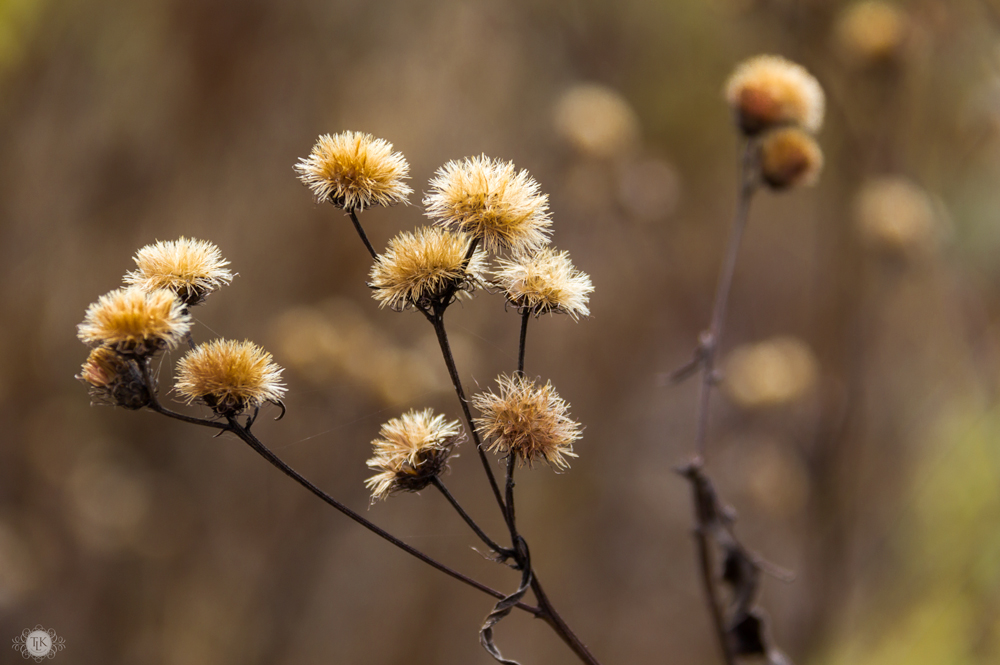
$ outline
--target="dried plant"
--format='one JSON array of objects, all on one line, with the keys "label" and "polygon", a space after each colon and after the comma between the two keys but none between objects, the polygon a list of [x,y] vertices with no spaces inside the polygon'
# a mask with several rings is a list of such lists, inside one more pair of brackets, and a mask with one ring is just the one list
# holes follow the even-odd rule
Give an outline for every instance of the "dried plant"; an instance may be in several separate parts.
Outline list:
[{"label": "dried plant", "polygon": [[[96,400],[132,409],[146,408],[170,418],[235,435],[262,457],[327,504],[414,557],[497,600],[480,628],[480,644],[498,663],[510,663],[496,644],[495,627],[515,608],[543,620],[583,663],[599,663],[554,607],[534,570],[527,537],[518,526],[515,507],[515,471],[542,461],[557,471],[566,471],[584,430],[551,383],[525,374],[527,330],[531,315],[564,314],[576,321],[589,315],[589,299],[594,287],[588,275],[574,266],[567,252],[547,248],[553,229],[546,196],[531,175],[509,163],[481,156],[448,162],[431,179],[423,204],[434,225],[398,234],[381,254],[372,247],[358,216],[368,208],[408,202],[408,163],[388,142],[359,132],[320,136],[310,155],[294,167],[316,198],[344,210],[374,261],[368,279],[379,307],[420,313],[432,326],[462,413],[461,422],[427,409],[409,411],[383,424],[367,465],[375,473],[366,480],[373,502],[398,493],[434,488],[489,549],[491,559],[520,573],[515,590],[499,591],[455,570],[375,525],[291,468],[251,431],[260,409],[269,402],[284,412],[282,371],[268,352],[250,341],[214,340],[195,345],[188,309],[233,279],[219,250],[210,243],[182,238],[145,247],[136,254],[137,270],[124,277],[131,287],[111,292],[88,309],[78,337],[93,348],[79,375]],[[769,645],[755,600],[760,570],[770,569],[735,539],[730,518],[705,470],[709,401],[716,378],[716,363],[736,256],[753,194],[763,185],[778,190],[815,182],[823,157],[812,135],[822,122],[823,96],[818,84],[802,67],[769,55],[742,64],[725,88],[745,145],[737,213],[716,296],[710,328],[701,339],[692,362],[676,374],[678,378],[702,371],[696,455],[682,470],[693,489],[702,580],[727,664],[744,655],[764,654],[776,664],[781,654]],[[521,318],[516,369],[497,378],[498,392],[486,391],[468,399],[449,342],[444,315],[459,296],[482,288]],[[501,538],[487,533],[446,486],[443,477],[454,449],[468,438],[479,458],[506,531]],[[186,406],[208,408],[203,415],[190,415],[163,406],[152,364],[158,353],[186,340],[191,349],[177,363],[174,393]],[[726,611],[719,600],[720,584],[728,585],[734,599]],[[506,462],[503,480],[496,478],[491,454]],[[721,577],[715,570],[717,560],[724,563]]]}]

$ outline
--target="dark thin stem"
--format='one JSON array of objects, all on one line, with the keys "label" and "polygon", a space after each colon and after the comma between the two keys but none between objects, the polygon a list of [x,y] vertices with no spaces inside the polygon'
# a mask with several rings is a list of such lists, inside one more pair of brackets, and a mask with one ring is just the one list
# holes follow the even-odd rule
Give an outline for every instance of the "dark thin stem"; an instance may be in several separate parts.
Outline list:
[{"label": "dark thin stem", "polygon": [[510,531],[512,542],[516,543],[519,536],[516,526],[515,518],[514,491],[514,475],[516,456],[513,451],[508,452],[506,472],[506,481],[505,485],[506,493],[507,520]]},{"label": "dark thin stem", "polygon": [[727,635],[723,612],[718,599],[713,574],[712,555],[707,531],[711,516],[704,514],[708,509],[698,481],[698,475],[706,455],[711,392],[717,381],[716,362],[724,329],[726,312],[742,237],[748,221],[750,203],[759,183],[757,163],[757,143],[749,138],[745,147],[740,169],[740,181],[737,205],[725,255],[721,268],[713,305],[710,326],[701,336],[696,357],[700,356],[702,365],[696,439],[696,458],[690,465],[687,473],[693,484],[696,515],[696,527],[695,532],[702,586],[726,665],[733,665],[734,658]]},{"label": "dark thin stem", "polygon": [[[317,487],[288,465],[271,451],[254,435],[243,427],[233,418],[229,418],[229,429],[271,464],[322,500],[368,530],[420,560],[454,578],[498,598],[503,598],[504,594],[480,583],[454,570],[404,542],[385,530],[364,518]],[[535,608],[525,606],[521,608],[530,611]]]},{"label": "dark thin stem", "polygon": [[545,593],[536,575],[533,575],[531,583],[532,590],[539,604],[540,612],[537,616],[545,621],[574,653],[581,661],[590,665],[600,665],[600,663],[570,628],[554,608]]},{"label": "dark thin stem", "polygon": [[715,365],[725,323],[725,315],[742,237],[747,223],[750,204],[758,185],[758,178],[756,170],[756,142],[748,139],[741,167],[739,197],[725,257],[721,268],[714,301],[710,326],[708,332],[702,335],[701,343],[703,369],[698,408],[698,422],[696,438],[696,454],[704,460],[706,452],[707,432],[711,391],[717,381]]},{"label": "dark thin stem", "polygon": [[356,212],[352,209],[348,209],[347,211],[359,236],[370,253],[373,259],[377,259],[377,254],[367,237],[365,232],[357,217]]},{"label": "dark thin stem", "polygon": [[530,309],[526,308],[521,313],[522,317],[520,331],[518,361],[518,373],[523,375],[524,371],[524,365],[526,342],[526,338],[528,323],[531,311]]},{"label": "dark thin stem", "polygon": [[512,551],[499,545],[488,536],[477,523],[473,520],[450,492],[439,478],[435,476],[432,480],[432,484],[438,489],[467,524],[488,547],[495,552],[505,557],[512,556]]},{"label": "dark thin stem", "polygon": [[477,248],[480,241],[480,238],[477,236],[472,239],[468,248],[465,256],[463,260],[463,267],[467,268]]},{"label": "dark thin stem", "polygon": [[478,433],[474,425],[466,397],[460,380],[443,321],[443,312],[431,312],[421,309],[433,326],[452,382],[462,408],[465,419],[477,451],[486,473],[496,501],[502,512],[506,521],[507,511],[494,474]]},{"label": "dark thin stem", "polygon": [[[289,466],[269,449],[254,435],[234,418],[230,417],[226,423],[193,417],[174,412],[162,406],[156,397],[147,363],[139,362],[142,374],[151,398],[148,408],[163,415],[188,423],[217,429],[234,433],[267,461],[319,498],[365,528],[404,551],[434,568],[452,577],[497,599],[504,599],[506,595],[471,578],[443,564],[399,539],[358,514],[323,491]],[[523,603],[519,603],[515,606],[536,616],[540,616],[540,609]]]},{"label": "dark thin stem", "polygon": [[152,410],[165,416],[191,424],[214,428],[226,431],[230,429],[228,424],[217,421],[197,418],[178,413],[163,407],[158,401],[154,400],[147,406]]}]

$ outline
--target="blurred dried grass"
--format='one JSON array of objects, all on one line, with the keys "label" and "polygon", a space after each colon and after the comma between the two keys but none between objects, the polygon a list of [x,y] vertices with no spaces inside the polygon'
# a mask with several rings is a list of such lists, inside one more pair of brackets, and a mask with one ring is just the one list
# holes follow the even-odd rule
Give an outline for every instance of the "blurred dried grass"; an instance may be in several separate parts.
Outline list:
[{"label": "blurred dried grass", "polygon": [[[906,48],[867,64],[844,37],[843,2],[766,0],[575,2],[264,2],[260,0],[153,0],[149,2],[8,0],[0,5],[0,277],[6,313],[0,331],[0,404],[7,426],[0,454],[0,636],[40,623],[64,636],[73,663],[487,663],[474,634],[490,602],[406,558],[328,511],[234,442],[144,414],[91,407],[73,376],[85,355],[73,332],[88,302],[118,285],[136,247],[183,235],[215,241],[240,275],[198,312],[200,339],[215,334],[257,340],[288,367],[289,414],[281,423],[260,422],[259,434],[293,465],[355,507],[366,506],[364,461],[381,422],[413,405],[457,416],[422,319],[376,309],[364,284],[370,261],[339,211],[314,204],[291,170],[319,133],[355,129],[386,137],[409,158],[418,192],[440,163],[482,153],[527,167],[552,197],[556,241],[595,282],[591,320],[543,320],[530,328],[527,371],[551,379],[587,428],[571,472],[536,471],[520,480],[523,529],[552,596],[597,655],[608,663],[648,662],[667,651],[676,662],[713,662],[716,652],[695,580],[687,488],[670,470],[692,450],[694,387],[661,388],[656,377],[686,360],[707,314],[734,196],[735,141],[719,90],[734,62],[757,52],[780,52],[816,72],[832,101],[822,137],[828,164],[817,189],[758,200],[738,268],[726,347],[783,335],[799,340],[815,353],[815,387],[787,404],[760,411],[718,401],[710,450],[721,491],[740,511],[744,541],[799,575],[794,585],[768,583],[765,596],[778,642],[800,663],[993,662],[1000,656],[1000,581],[993,572],[1000,464],[989,424],[997,419],[1000,166],[1000,7],[992,0],[915,0],[897,5],[908,15]],[[868,252],[858,238],[853,203],[862,185],[882,176],[904,177],[926,190],[949,242],[904,262]],[[481,561],[461,523],[434,497],[401,496],[370,509],[373,520],[491,584],[513,588],[513,574]],[[512,368],[518,320],[494,298],[476,298],[449,313],[459,367],[472,387]],[[571,655],[542,628],[516,616],[499,628],[504,651],[529,663],[570,663]],[[476,459],[465,451],[448,481],[476,514],[491,515]],[[418,206],[365,213],[374,246],[421,222]],[[176,356],[160,368],[166,382]]]}]

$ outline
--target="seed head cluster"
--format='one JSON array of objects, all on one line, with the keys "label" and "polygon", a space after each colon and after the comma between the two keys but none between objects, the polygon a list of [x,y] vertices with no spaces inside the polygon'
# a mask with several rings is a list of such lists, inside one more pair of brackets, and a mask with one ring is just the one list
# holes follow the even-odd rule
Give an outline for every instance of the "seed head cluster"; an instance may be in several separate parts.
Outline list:
[{"label": "seed head cluster", "polygon": [[507,455],[514,454],[521,463],[530,465],[536,461],[544,461],[557,470],[568,468],[568,457],[576,457],[572,444],[581,437],[581,426],[568,416],[568,405],[556,392],[550,382],[541,386],[519,374],[512,376],[502,375],[498,377],[499,395],[492,392],[481,393],[473,397],[472,404],[482,415],[473,421],[484,440],[490,441],[489,449]]},{"label": "seed head cluster", "polygon": [[190,351],[178,362],[175,390],[188,404],[198,401],[210,407],[220,416],[235,416],[250,408],[255,408],[266,402],[279,403],[287,389],[282,385],[280,376],[283,370],[273,362],[271,354],[251,342],[219,339],[202,344]]},{"label": "seed head cluster", "polygon": [[485,268],[485,253],[478,249],[467,259],[471,241],[468,235],[449,231],[438,227],[422,227],[413,232],[402,232],[391,240],[386,251],[378,256],[371,270],[369,285],[374,289],[373,296],[381,305],[397,310],[415,306],[426,306],[451,294],[473,291],[481,282]]},{"label": "seed head cluster", "polygon": [[409,166],[402,154],[394,151],[391,143],[364,133],[347,131],[339,134],[320,136],[308,157],[299,160],[295,167],[300,180],[312,190],[318,202],[326,201],[348,211],[360,211],[373,205],[389,206],[406,202],[412,191],[403,181],[409,175]]},{"label": "seed head cluster", "polygon": [[96,346],[105,345],[122,354],[146,356],[165,348],[175,348],[180,340],[188,333],[191,327],[191,318],[174,292],[164,289],[146,291],[135,287],[119,288],[101,297],[87,309],[84,321],[78,325],[78,336],[84,343]]},{"label": "seed head cluster", "polygon": [[366,464],[378,473],[366,480],[366,485],[372,492],[372,500],[385,499],[391,494],[400,491],[420,491],[447,469],[447,461],[454,448],[464,438],[458,421],[446,421],[443,415],[434,415],[430,408],[419,411],[412,410],[382,425],[379,438],[373,441],[374,455]]},{"label": "seed head cluster", "polygon": [[481,241],[489,252],[508,250],[518,252],[531,252],[548,243],[551,221],[548,211],[548,196],[541,193],[538,183],[524,170],[517,172],[513,163],[481,156],[445,163],[430,182],[431,192],[424,197],[426,213],[436,224],[457,231],[462,231]]},{"label": "seed head cluster", "polygon": [[574,267],[566,251],[557,252],[547,246],[530,255],[519,255],[510,260],[498,260],[498,268],[493,272],[494,282],[505,294],[509,301],[522,311],[530,311],[536,315],[547,313],[565,313],[575,320],[582,316],[588,316],[590,312],[587,306],[590,294],[594,288],[588,275]]},{"label": "seed head cluster", "polygon": [[734,112],[737,124],[746,135],[751,136],[775,127],[785,125],[798,125],[812,134],[819,130],[824,117],[825,99],[820,83],[803,67],[779,56],[769,55],[759,55],[740,64],[727,82],[725,88],[725,97]]},{"label": "seed head cluster", "polygon": [[134,257],[138,269],[126,275],[125,282],[146,291],[164,288],[175,293],[185,305],[192,306],[201,303],[208,294],[231,282],[233,275],[226,267],[230,262],[224,260],[218,247],[210,242],[182,237],[174,241],[159,241],[141,248]]}]

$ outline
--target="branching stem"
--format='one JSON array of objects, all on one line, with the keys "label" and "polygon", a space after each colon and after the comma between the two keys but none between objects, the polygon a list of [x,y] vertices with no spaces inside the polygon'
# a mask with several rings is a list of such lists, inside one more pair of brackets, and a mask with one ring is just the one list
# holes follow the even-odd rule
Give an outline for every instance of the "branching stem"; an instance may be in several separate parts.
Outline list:
[{"label": "branching stem", "polygon": [[[229,417],[225,423],[220,421],[198,418],[178,413],[164,407],[156,397],[154,385],[146,362],[139,362],[144,381],[151,397],[148,408],[165,416],[187,423],[217,429],[221,432],[231,432],[245,442],[256,452],[286,475],[326,503],[365,528],[409,554],[447,575],[497,599],[505,598],[506,594],[491,588],[441,563],[428,555],[404,542],[349,508],[319,488],[292,468],[269,449],[253,434],[233,417]],[[516,607],[535,616],[542,616],[541,609],[522,603],[517,603]]]},{"label": "branching stem", "polygon": [[710,327],[701,337],[698,354],[702,364],[702,376],[698,408],[698,426],[696,436],[696,452],[699,458],[705,459],[711,390],[717,382],[716,361],[724,328],[726,311],[742,237],[747,223],[751,200],[758,186],[756,142],[752,139],[747,142],[741,166],[739,197],[725,257],[721,268],[713,305]]},{"label": "branching stem", "polygon": [[513,551],[507,548],[502,547],[489,537],[483,530],[468,514],[443,483],[436,475],[432,480],[432,483],[442,494],[466,523],[489,548],[504,558],[513,556]]},{"label": "branching stem", "polygon": [[[700,361],[702,371],[698,407],[696,442],[696,456],[689,466],[693,473],[701,469],[706,456],[711,391],[717,382],[716,362],[725,324],[726,312],[742,236],[747,224],[751,200],[759,185],[757,142],[749,138],[745,147],[740,169],[738,199],[732,227],[716,290],[709,329],[701,335],[695,359]],[[710,523],[699,494],[698,485],[691,476],[694,487],[695,513],[696,522],[695,535],[702,586],[726,665],[733,665],[734,657],[727,635],[723,612],[716,590],[713,559],[708,532]]]},{"label": "branching stem", "polygon": [[434,328],[448,372],[462,409],[465,419],[478,454],[487,476],[496,501],[506,521],[507,517],[507,510],[490,463],[477,430],[474,425],[471,413],[458,372],[443,321],[443,307],[441,311],[432,311],[425,309],[420,310],[430,322]]}]

